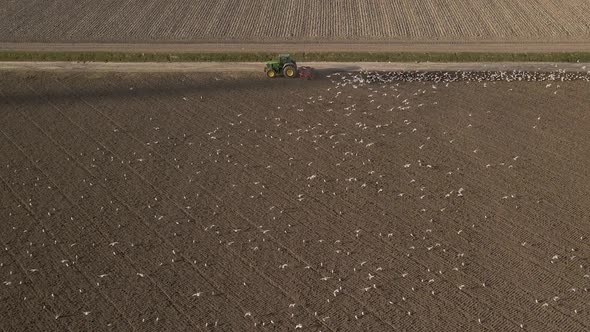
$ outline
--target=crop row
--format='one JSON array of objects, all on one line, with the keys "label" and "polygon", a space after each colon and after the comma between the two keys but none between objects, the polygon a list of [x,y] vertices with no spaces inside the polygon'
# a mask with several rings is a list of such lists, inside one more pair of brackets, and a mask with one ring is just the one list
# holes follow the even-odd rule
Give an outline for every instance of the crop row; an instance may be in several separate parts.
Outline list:
[{"label": "crop row", "polygon": [[146,41],[209,41],[222,40],[280,42],[286,40],[473,40],[536,40],[587,39],[590,34],[590,3],[584,0],[573,0],[558,4],[550,0],[499,1],[473,0],[289,0],[197,0],[147,1],[123,0],[94,1],[90,0],[59,0],[46,4],[40,0],[28,0],[20,2],[9,1],[0,12],[0,41],[101,41],[105,42]]}]

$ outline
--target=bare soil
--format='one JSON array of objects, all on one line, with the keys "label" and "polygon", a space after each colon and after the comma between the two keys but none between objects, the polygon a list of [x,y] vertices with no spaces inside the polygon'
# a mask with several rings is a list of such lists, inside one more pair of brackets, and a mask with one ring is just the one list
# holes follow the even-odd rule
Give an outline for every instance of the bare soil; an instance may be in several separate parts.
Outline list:
[{"label": "bare soil", "polygon": [[590,123],[588,81],[521,82],[395,82],[369,83],[357,74],[335,74],[312,81],[261,78],[253,74],[162,73],[154,74],[2,72],[0,90],[0,331],[68,330],[215,331],[587,331],[590,327],[589,235],[590,231]]},{"label": "bare soil", "polygon": [[229,41],[221,39],[216,42],[190,41],[182,43],[166,41],[159,41],[150,43],[130,42],[120,41],[116,43],[98,42],[77,42],[61,43],[49,41],[45,42],[5,42],[0,40],[0,50],[7,51],[46,52],[141,52],[164,53],[221,53],[266,52],[278,53],[291,52],[393,52],[430,52],[445,53],[454,52],[531,53],[564,52],[590,52],[590,37],[583,40],[570,40],[563,38],[557,41],[548,39],[535,41],[519,40],[515,41],[499,40],[494,41],[476,40],[419,40],[391,40],[375,41],[351,40],[339,42],[322,41],[305,41],[271,42],[262,43],[258,41]]},{"label": "bare soil", "polygon": [[495,0],[424,0],[420,1],[352,0],[287,0],[279,2],[270,0],[203,0],[187,1],[175,0],[162,2],[157,0],[136,1],[128,0],[57,0],[49,3],[39,0],[3,0],[0,9],[0,42],[117,42],[121,43],[140,42],[264,42],[275,44],[299,42],[402,41],[444,41],[448,42],[477,41],[521,42],[526,41],[549,42],[577,41],[586,43],[590,37],[590,4],[585,0],[556,1],[552,0]]}]

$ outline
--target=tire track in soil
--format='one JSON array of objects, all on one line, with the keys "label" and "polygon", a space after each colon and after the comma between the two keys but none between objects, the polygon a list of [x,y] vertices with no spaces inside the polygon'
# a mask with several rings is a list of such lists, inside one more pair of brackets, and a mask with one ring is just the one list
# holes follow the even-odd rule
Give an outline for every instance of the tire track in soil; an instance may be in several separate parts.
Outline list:
[{"label": "tire track in soil", "polygon": [[[36,296],[41,299],[43,297],[34,285],[35,283],[30,275],[26,271],[26,270],[14,255],[11,254],[11,256],[19,267],[19,268],[30,282]],[[119,307],[115,306],[110,299],[101,292],[99,292],[100,296],[108,303],[114,307],[118,315],[122,316],[126,323],[133,330],[135,330]],[[53,319],[63,321],[63,318],[68,318],[76,315],[76,313],[70,312],[53,312]],[[9,189],[16,199],[18,199],[21,204],[26,206],[26,204],[18,194],[10,187],[8,185],[4,179],[0,178],[5,187],[9,188]],[[93,283],[92,282],[89,277],[76,267],[79,272],[84,278],[89,285]],[[69,322],[64,323],[68,331],[72,331],[72,325],[75,324],[68,319]],[[40,223],[40,219],[33,211],[29,210],[34,219]],[[49,274],[42,272],[41,273],[44,277],[40,279],[49,279]],[[51,306],[46,301],[44,305],[51,309]],[[75,278],[70,277],[64,280],[71,282],[70,280]],[[60,247],[60,252],[64,254],[63,248]],[[3,244],[7,249],[8,247],[4,242]],[[71,261],[71,256],[67,255],[64,257],[69,257]],[[69,302],[74,302],[70,297]],[[11,251],[7,250],[5,251],[9,252]],[[62,276],[61,272],[59,275]]]},{"label": "tire track in soil", "polygon": [[[193,265],[194,268],[194,263],[192,263],[192,260],[189,260],[185,258],[185,260]],[[83,168],[85,171],[89,172],[89,171],[79,164],[79,166]],[[168,294],[167,296],[171,302],[172,301],[173,301],[169,296]],[[132,210],[130,206],[127,205],[127,207],[131,210]],[[29,118],[29,121],[30,119],[32,123],[34,123],[32,119]],[[160,289],[162,288],[158,285],[158,286]],[[164,238],[161,239],[165,240]],[[48,136],[48,137],[52,138],[49,136]],[[38,128],[41,130],[39,127]],[[138,271],[140,271],[139,269]],[[164,294],[166,294],[165,292]]]},{"label": "tire track in soil", "polygon": [[[40,226],[43,234],[51,234],[51,231],[47,224],[44,223],[39,215],[40,212],[33,211],[31,203],[27,204],[21,196],[10,184],[6,179],[0,175],[1,179],[15,199],[17,199],[21,202],[20,206],[24,207],[28,212],[28,216],[35,220],[35,223]],[[51,280],[51,277],[59,276],[62,277],[72,286],[72,280],[76,280],[76,276],[68,275],[67,270],[64,276],[64,270],[60,271],[50,264],[49,266],[42,265],[45,268],[40,268],[34,269],[37,273],[45,276],[36,280],[39,281]],[[67,257],[69,261],[73,262],[72,265],[75,265],[77,259],[72,259],[73,255],[67,253],[60,244],[58,247],[61,258]],[[65,309],[60,312],[54,312],[53,317],[65,318],[73,316],[74,314]],[[88,284],[93,284],[88,276],[81,270],[76,265],[75,269],[77,270]],[[5,134],[3,130],[0,129],[0,131],[3,135],[3,141],[7,139],[9,143],[18,148],[18,145]],[[34,288],[34,283],[31,276],[26,273],[26,269],[23,269],[27,278],[31,279],[31,287]],[[110,302],[110,299],[103,294],[99,293],[103,300]],[[73,302],[72,298],[70,294],[65,294],[69,303]],[[54,233],[51,239],[56,245],[58,241]],[[45,289],[53,289],[50,286],[51,283],[45,283]],[[16,154],[13,153],[9,154],[13,158],[22,151],[16,151]],[[125,317],[118,307],[114,308],[124,317]],[[59,261],[58,257],[54,256],[53,261]],[[46,273],[47,270],[55,272],[56,273]],[[17,247],[20,243],[13,241]],[[3,241],[6,249],[9,246]],[[3,145],[5,149],[9,149],[7,145]],[[37,292],[38,297],[42,298],[39,292]],[[71,323],[68,323],[66,326],[70,327]],[[77,287],[71,287],[72,291]],[[30,159],[31,165],[33,165],[32,161]],[[57,288],[54,292],[58,292]],[[26,194],[24,191],[22,194]],[[41,266],[35,265],[37,267]]]},{"label": "tire track in soil", "polygon": [[[143,178],[144,181],[147,179]],[[148,181],[148,183],[149,183],[149,182]],[[155,187],[154,188],[155,190]]]},{"label": "tire track in soil", "polygon": [[[446,131],[453,131],[452,128],[448,127],[444,127],[444,126],[442,127],[448,130]],[[492,144],[490,149],[494,149],[494,147]],[[461,137],[462,139],[467,138],[469,139],[469,137]],[[476,122],[471,121],[472,123],[476,123],[477,124]],[[475,157],[475,159],[480,159],[476,157]],[[581,175],[580,178],[583,178]],[[476,125],[476,127],[480,127],[478,126]],[[479,147],[482,145],[477,146]],[[484,161],[482,164],[485,163]],[[516,138],[515,141],[517,141]],[[476,109],[478,108],[473,108]],[[473,145],[476,146],[478,145]]]},{"label": "tire track in soil", "polygon": [[[158,189],[154,188],[156,187],[152,185],[155,191],[156,190]],[[191,262],[191,260],[185,259],[189,262]],[[145,181],[147,181],[144,177],[143,179]],[[67,120],[67,117],[66,118]],[[75,123],[74,122],[74,124],[75,124]],[[92,138],[92,137],[91,136],[91,138]],[[148,182],[148,183],[149,183],[150,182]],[[192,218],[192,217],[191,216],[191,218]]]},{"label": "tire track in soil", "polygon": [[[8,183],[4,178],[0,176],[0,180],[4,186],[20,204],[26,208],[30,216],[44,229],[49,230],[48,226],[44,224],[43,225],[41,220],[34,211],[27,207],[27,203],[23,199]],[[24,275],[30,282],[31,287],[34,291],[37,298],[43,299],[42,293],[35,286],[33,279],[22,265],[16,256],[15,256],[8,250],[9,246],[3,241],[4,247]],[[61,322],[64,319],[58,319],[60,318],[72,316],[73,314],[69,312],[64,312],[60,313],[56,311],[52,311],[52,318]],[[62,257],[68,257],[71,261],[71,256],[66,254],[62,246],[60,244],[59,249]],[[48,311],[51,311],[53,306],[44,300],[42,305],[46,306]],[[63,329],[65,328],[71,332],[71,322],[66,324],[65,327],[61,324]],[[49,274],[43,272],[39,272],[45,277],[40,280],[50,279]],[[89,278],[85,275],[81,273],[88,283],[90,284]],[[67,280],[76,279],[71,276],[65,280]],[[56,273],[63,274],[56,270]],[[108,301],[108,297],[104,299]]]},{"label": "tire track in soil", "polygon": [[39,127],[39,129],[40,129],[40,128]]},{"label": "tire track in soil", "polygon": [[[107,117],[105,117],[111,121],[117,126],[119,126],[117,122]],[[248,218],[240,214],[242,218],[249,220]],[[281,286],[275,284],[275,287],[278,287],[279,289],[283,289],[279,287]],[[94,107],[89,104],[87,105],[91,106],[94,110],[96,110]],[[185,210],[180,207],[178,208],[186,212]],[[142,142],[135,138],[134,139],[138,141],[136,142]],[[155,186],[152,185],[155,191],[156,190]],[[268,279],[270,283],[271,280],[272,279]],[[175,201],[171,199],[172,203],[173,202]],[[249,222],[254,226],[251,221]],[[256,272],[260,273],[262,272],[258,271]],[[171,164],[171,166],[174,166],[174,165]],[[320,323],[323,325],[323,322]],[[218,200],[220,199],[218,198],[217,198]],[[285,248],[289,249],[286,247],[285,247]],[[99,110],[98,112],[100,112]],[[172,167],[174,168],[176,167]],[[296,255],[295,257],[297,257]]]},{"label": "tire track in soil", "polygon": [[[451,131],[450,127],[446,127],[447,131]],[[480,159],[478,158],[476,157],[476,159]],[[474,123],[476,122],[471,121]],[[414,125],[415,125],[415,124],[414,123]],[[443,125],[443,127],[444,127],[444,126]],[[436,150],[436,149],[435,148],[435,150]],[[485,149],[484,148],[484,150],[485,150]],[[581,178],[582,178],[582,177],[581,176]]]},{"label": "tire track in soil", "polygon": [[[483,151],[496,150],[496,146],[500,146],[503,144],[492,136],[486,136],[493,142],[497,143],[493,145],[489,145],[485,147]],[[478,129],[482,129],[481,125],[478,125],[476,122],[472,121],[470,123],[474,123]],[[566,243],[570,240],[566,239],[568,238],[564,238],[559,241]],[[516,150],[525,150],[526,144],[523,144],[522,147]],[[517,142],[521,139],[515,137],[511,141]],[[505,136],[512,137],[509,133],[505,133],[504,137]],[[473,147],[478,146],[476,147],[480,147],[483,145],[479,144],[480,145],[473,145]],[[458,105],[459,108],[463,108],[465,105]],[[541,239],[547,235],[543,235],[538,238]],[[457,121],[450,118],[450,122]],[[483,165],[486,162],[482,160],[481,164]],[[466,111],[472,111],[472,109],[466,109]],[[583,176],[580,175],[580,179],[583,179]],[[541,190],[536,190],[536,192],[541,192]],[[490,133],[494,132],[491,128]],[[449,127],[446,127],[447,130],[450,130]],[[477,157],[473,157],[476,159],[481,159]],[[539,188],[542,186],[538,185],[537,188]],[[532,184],[526,184],[530,186],[534,184]],[[550,172],[552,170],[546,170]],[[502,191],[498,191],[499,194]],[[472,108],[475,110],[476,108]],[[462,137],[462,139],[464,138],[466,137]]]},{"label": "tire track in soil", "polygon": [[[36,288],[33,281],[17,257],[10,251],[10,247],[4,239],[0,239],[3,247],[0,251],[3,255],[8,256],[8,259],[12,261],[16,269],[20,271],[25,277],[25,279],[29,279],[31,293],[26,293],[22,291],[18,293],[18,299],[26,303],[26,311],[20,313],[21,320],[30,319],[34,317],[40,317],[49,312],[51,315],[51,319],[49,319],[44,323],[55,329],[64,328],[64,327],[57,323],[55,317],[57,316],[57,312],[53,310],[51,305],[42,300],[41,291]],[[9,317],[15,308],[9,308],[8,304],[11,299],[16,300],[16,296],[3,292],[0,301],[4,305],[0,306],[0,311],[4,317]],[[24,298],[31,299],[37,297],[43,306],[41,309],[33,307],[33,303],[31,301],[25,302]],[[3,178],[0,175],[0,181],[2,181],[3,193],[8,194],[10,190]],[[11,265],[6,265],[6,261],[2,260],[2,268],[9,268]],[[15,278],[19,275],[13,274],[13,270],[10,270],[10,277]],[[37,327],[42,323],[39,321],[35,321],[31,322]],[[9,285],[3,284],[9,280],[4,280],[2,286],[5,287]],[[10,191],[11,199],[15,199]],[[15,303],[11,303],[13,307],[18,305]],[[34,312],[37,316],[30,316]],[[10,328],[15,328],[15,325]],[[4,327],[11,327],[9,325]]]},{"label": "tire track in soil", "polygon": [[[67,196],[62,190],[60,190],[53,179],[47,175],[40,169],[39,169],[54,185],[72,206],[77,206],[72,199]],[[113,305],[120,315],[122,315],[129,325],[134,329],[133,325],[131,324],[119,308],[119,307],[114,304],[112,300],[101,292],[98,293],[105,298],[111,305]],[[99,226],[94,223],[91,224],[95,229],[105,240],[106,242],[110,241],[108,239],[101,230],[100,226]],[[131,266],[135,269],[136,273],[139,273],[140,269],[136,266],[132,260],[124,254],[122,256],[126,258]],[[85,277],[89,284],[94,284],[90,280],[90,278],[82,272],[82,270],[78,269],[81,275]],[[157,286],[170,301],[172,300],[168,294],[158,285]],[[24,156],[28,156],[25,151],[20,148],[19,146],[12,142],[20,151]],[[87,220],[93,220],[86,213],[84,210],[79,208],[78,210],[83,211]],[[40,131],[42,131],[40,127],[34,122],[29,118],[30,123],[35,124]],[[154,282],[148,274],[147,279]],[[5,137],[9,137],[4,133],[3,133]],[[31,160],[28,161],[33,165]],[[179,313],[183,314],[182,310]],[[195,326],[194,327],[199,329],[199,327]],[[52,138],[48,136],[49,140]],[[70,158],[72,157],[70,154]]]},{"label": "tire track in soil", "polygon": [[242,99],[246,100],[248,99],[244,98]]}]

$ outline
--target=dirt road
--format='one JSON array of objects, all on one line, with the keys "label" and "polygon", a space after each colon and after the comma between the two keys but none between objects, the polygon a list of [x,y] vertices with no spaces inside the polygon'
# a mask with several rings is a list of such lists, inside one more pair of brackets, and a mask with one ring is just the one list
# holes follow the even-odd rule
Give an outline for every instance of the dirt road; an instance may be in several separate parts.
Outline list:
[{"label": "dirt road", "polygon": [[[81,72],[85,71],[94,72],[216,72],[251,72],[262,73],[263,64],[256,62],[201,62],[179,63],[110,63],[92,62],[88,63],[70,62],[0,62],[0,71],[26,70],[37,71],[56,71],[63,72],[74,71]],[[310,66],[323,73],[366,70],[373,71],[498,71],[520,70],[525,71],[553,71],[564,70],[570,72],[590,72],[590,63],[517,63],[513,62],[493,63],[397,63],[375,62],[310,62],[300,64]]]}]

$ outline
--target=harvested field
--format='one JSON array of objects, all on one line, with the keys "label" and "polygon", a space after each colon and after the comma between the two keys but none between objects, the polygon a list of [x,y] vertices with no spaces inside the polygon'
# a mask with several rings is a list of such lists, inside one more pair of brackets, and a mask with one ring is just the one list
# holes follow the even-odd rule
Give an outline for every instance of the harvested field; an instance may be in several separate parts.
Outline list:
[{"label": "harvested field", "polygon": [[522,81],[489,81],[490,75],[445,76],[452,82],[427,80],[435,76],[394,76],[338,74],[314,81],[261,79],[259,75],[63,73],[2,73],[0,84],[0,293],[0,331],[62,330],[263,331],[587,331],[590,327],[589,259],[590,249],[590,153],[589,81],[551,76],[520,75]]},{"label": "harvested field", "polygon": [[397,0],[329,0],[321,1],[225,0],[167,1],[149,0],[145,1],[113,0],[100,1],[84,0],[27,1],[1,0],[0,5],[0,41],[7,42],[227,42],[266,42],[274,44],[290,41],[527,41],[587,41],[590,37],[590,3],[585,0],[524,0],[520,1],[506,0],[425,0],[419,1]]}]

